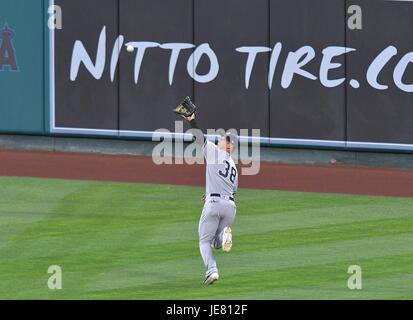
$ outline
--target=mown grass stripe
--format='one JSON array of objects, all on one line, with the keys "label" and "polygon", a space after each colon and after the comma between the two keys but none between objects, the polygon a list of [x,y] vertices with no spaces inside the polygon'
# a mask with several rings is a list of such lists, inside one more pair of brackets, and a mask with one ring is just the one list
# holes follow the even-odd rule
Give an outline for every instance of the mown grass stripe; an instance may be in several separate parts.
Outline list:
[{"label": "mown grass stripe", "polygon": [[[81,298],[88,299],[231,299],[235,298],[262,299],[288,299],[346,298],[350,299],[413,298],[412,266],[413,248],[413,199],[384,197],[356,196],[241,189],[237,197],[238,214],[234,228],[234,249],[229,256],[217,251],[221,279],[216,285],[207,288],[201,285],[204,269],[198,250],[197,227],[202,204],[200,200],[203,188],[146,184],[114,183],[25,178],[0,177],[0,298],[59,299]],[[347,269],[350,264],[362,265],[365,288],[360,293],[346,289]],[[58,293],[47,289],[47,267],[53,263],[63,267],[63,290]]]}]

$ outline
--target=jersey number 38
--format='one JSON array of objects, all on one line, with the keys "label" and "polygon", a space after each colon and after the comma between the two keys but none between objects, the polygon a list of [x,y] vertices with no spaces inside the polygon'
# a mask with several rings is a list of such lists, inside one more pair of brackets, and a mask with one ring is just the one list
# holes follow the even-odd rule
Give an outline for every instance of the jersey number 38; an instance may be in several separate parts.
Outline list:
[{"label": "jersey number 38", "polygon": [[219,169],[219,173],[222,177],[226,178],[229,176],[230,181],[233,183],[235,182],[235,180],[237,173],[236,169],[230,165],[231,164],[227,161],[224,161],[224,162],[226,165],[225,172],[224,172],[220,170]]}]

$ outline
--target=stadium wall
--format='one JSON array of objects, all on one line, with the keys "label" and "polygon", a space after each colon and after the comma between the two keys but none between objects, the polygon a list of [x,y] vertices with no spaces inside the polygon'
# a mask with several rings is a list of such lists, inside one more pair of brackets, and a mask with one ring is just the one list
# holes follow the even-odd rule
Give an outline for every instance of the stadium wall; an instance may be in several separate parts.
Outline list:
[{"label": "stadium wall", "polygon": [[[199,121],[202,128],[248,129],[246,136],[254,129],[260,129],[262,146],[285,146],[372,150],[413,151],[413,48],[411,42],[413,1],[356,0],[352,1],[336,0],[212,0],[204,1],[182,0],[35,0],[0,0],[0,27],[3,31],[2,43],[4,48],[6,25],[14,32],[9,38],[17,62],[18,70],[4,63],[0,72],[0,132],[44,135],[49,136],[110,137],[118,139],[149,139],[154,130],[161,128],[175,131],[172,108],[188,94],[199,107]],[[62,8],[62,29],[47,29],[48,9],[52,4]],[[357,8],[361,8],[361,29],[353,29]],[[127,52],[126,44],[136,46],[134,53]]]},{"label": "stadium wall", "polygon": [[45,44],[46,29],[44,23],[46,16],[45,2],[41,0],[0,0],[0,131],[30,134],[45,134],[47,130],[45,125],[49,106],[45,95],[47,82],[45,71],[47,67]]}]

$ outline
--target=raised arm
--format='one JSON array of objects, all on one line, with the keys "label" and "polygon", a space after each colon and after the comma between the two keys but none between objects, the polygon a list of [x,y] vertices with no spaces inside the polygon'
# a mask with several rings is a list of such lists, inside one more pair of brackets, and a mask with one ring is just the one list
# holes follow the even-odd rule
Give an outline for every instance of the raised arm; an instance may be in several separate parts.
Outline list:
[{"label": "raised arm", "polygon": [[[189,123],[192,129],[195,129],[200,130],[196,122],[196,115],[194,112],[190,117],[186,117],[186,119]],[[203,136],[203,140],[202,143],[204,143],[206,142],[206,138],[204,134],[202,132]]]},{"label": "raised arm", "polygon": [[[195,129],[200,130],[196,122],[195,117],[196,119],[196,115],[194,112],[190,117],[186,117],[186,119],[189,123],[192,129]],[[206,200],[206,194],[203,194],[201,197],[202,201],[205,202]],[[206,138],[204,134],[203,133],[203,144],[205,148]]]}]

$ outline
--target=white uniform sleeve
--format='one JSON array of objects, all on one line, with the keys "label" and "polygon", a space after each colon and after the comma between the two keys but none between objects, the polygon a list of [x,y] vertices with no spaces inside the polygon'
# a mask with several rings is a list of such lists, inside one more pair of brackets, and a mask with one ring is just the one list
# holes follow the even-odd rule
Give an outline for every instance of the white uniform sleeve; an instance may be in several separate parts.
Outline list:
[{"label": "white uniform sleeve", "polygon": [[217,157],[218,152],[218,148],[215,144],[208,140],[206,140],[203,147],[203,151],[205,159],[208,164],[212,164],[215,160]]}]

